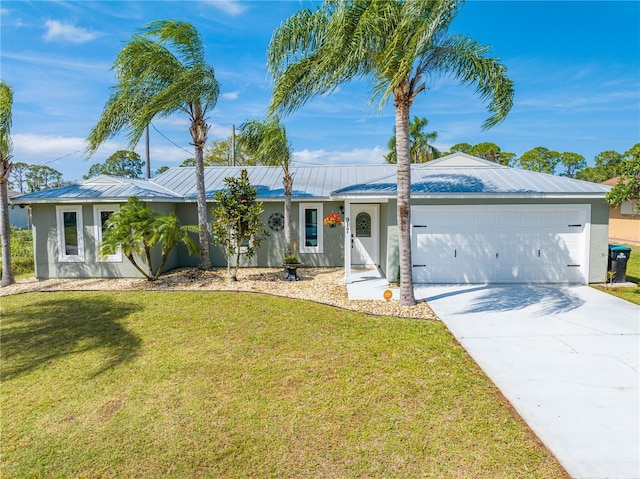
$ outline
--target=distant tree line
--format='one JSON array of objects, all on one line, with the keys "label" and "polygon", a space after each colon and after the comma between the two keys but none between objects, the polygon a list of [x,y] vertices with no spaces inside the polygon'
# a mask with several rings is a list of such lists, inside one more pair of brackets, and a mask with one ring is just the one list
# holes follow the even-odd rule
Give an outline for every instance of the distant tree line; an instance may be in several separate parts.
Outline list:
[{"label": "distant tree line", "polygon": [[524,152],[518,159],[515,154],[502,152],[499,146],[493,143],[482,143],[472,146],[467,143],[460,143],[452,146],[449,153],[458,151],[476,156],[505,165],[518,167],[527,170],[559,175],[582,180],[599,183],[622,175],[628,168],[628,163],[634,159],[634,152],[638,150],[640,144],[637,144],[624,153],[619,153],[612,150],[604,151],[595,156],[595,166],[587,168],[587,162],[583,156],[573,152],[559,152],[540,146]]},{"label": "distant tree line", "polygon": [[[599,183],[612,178],[628,175],[628,170],[635,168],[629,164],[637,156],[636,152],[640,149],[639,143],[634,146],[625,153],[621,153],[611,150],[604,151],[596,155],[594,167],[587,167],[587,161],[583,156],[574,152],[561,152],[549,149],[543,146],[538,146],[525,152],[519,158],[515,153],[502,151],[496,143],[485,142],[474,145],[464,142],[453,145],[448,152],[440,152],[432,145],[436,140],[438,135],[435,131],[426,133],[424,129],[428,124],[428,119],[415,116],[409,123],[410,155],[412,163],[424,163],[455,152],[461,152],[506,166],[518,167],[525,170],[554,174],[587,181]],[[396,164],[395,131],[388,144],[389,152],[385,157],[388,163]]]},{"label": "distant tree line", "polygon": [[21,162],[17,162],[13,164],[10,175],[9,184],[10,188],[21,193],[28,193],[66,186],[73,183],[68,181],[63,180],[62,173],[55,169],[46,165],[32,165]]}]

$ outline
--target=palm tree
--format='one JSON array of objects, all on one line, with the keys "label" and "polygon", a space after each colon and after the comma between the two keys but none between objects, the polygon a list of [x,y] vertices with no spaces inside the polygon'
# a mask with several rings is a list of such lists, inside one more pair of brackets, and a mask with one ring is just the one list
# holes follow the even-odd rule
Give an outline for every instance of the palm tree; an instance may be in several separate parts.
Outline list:
[{"label": "palm tree", "polygon": [[0,80],[0,238],[2,249],[2,279],[0,285],[4,287],[9,285],[15,283],[11,258],[11,244],[10,239],[11,235],[9,217],[9,209],[8,184],[12,166],[12,156],[10,155],[12,144],[10,133],[12,122],[12,107],[13,95],[11,87],[4,82]]},{"label": "palm tree", "polygon": [[[189,254],[197,254],[198,246],[188,233],[198,229],[194,226],[182,226],[174,213],[167,215],[155,212],[149,208],[137,197],[130,197],[124,205],[109,216],[100,249],[100,255],[113,255],[120,247],[122,252],[136,269],[150,281],[158,278],[162,272],[171,252],[179,242],[185,243]],[[154,272],[153,268],[151,251],[156,244],[160,244],[162,257],[158,269]],[[143,263],[139,263],[136,257],[141,258]]]},{"label": "palm tree", "polygon": [[[136,197],[131,197],[119,209],[111,214],[107,222],[100,248],[100,254],[104,256],[113,255],[120,247],[122,252],[136,269],[149,280],[153,279],[153,275],[151,259],[151,250],[153,246],[154,226],[154,212]],[[145,264],[138,264],[136,256],[141,257]]]},{"label": "palm tree", "polygon": [[196,226],[186,225],[181,225],[179,220],[175,214],[172,213],[168,215],[160,214],[156,216],[153,222],[153,227],[154,233],[151,238],[151,244],[160,244],[162,257],[161,262],[154,276],[156,279],[160,276],[173,249],[181,242],[186,246],[189,254],[194,256],[198,251],[198,245],[188,233],[197,230]]},{"label": "palm tree", "polygon": [[88,137],[90,156],[105,141],[122,131],[127,131],[130,142],[130,148],[134,147],[153,118],[157,116],[167,116],[179,112],[185,113],[191,119],[190,131],[195,150],[195,162],[200,255],[199,267],[205,269],[210,267],[209,242],[204,174],[203,150],[206,144],[209,127],[206,121],[206,113],[215,106],[219,93],[219,86],[212,67],[206,63],[203,41],[197,30],[189,23],[177,21],[154,21],[140,31],[120,52],[112,67],[116,72],[116,82],[100,119]]},{"label": "palm tree", "polygon": [[358,77],[372,80],[372,97],[379,99],[380,108],[393,97],[395,108],[397,167],[397,208],[400,262],[400,302],[404,305],[415,305],[412,278],[410,220],[410,159],[409,120],[410,108],[418,94],[426,90],[428,81],[448,73],[464,84],[474,84],[481,100],[489,100],[488,109],[492,114],[484,123],[485,128],[492,127],[504,119],[512,106],[513,84],[506,75],[506,69],[497,59],[486,56],[489,48],[465,37],[448,35],[447,30],[458,11],[459,0],[325,0],[317,10],[302,9],[283,22],[273,35],[268,50],[268,65],[275,82],[270,111],[289,114],[314,97],[334,90],[340,84]]},{"label": "palm tree", "polygon": [[[428,124],[428,119],[416,116],[415,115],[409,124],[410,152],[410,161],[415,164],[428,162],[439,157],[441,153],[432,144],[437,138],[437,132],[433,131],[428,133],[424,133],[424,129]],[[394,134],[390,139],[388,143],[389,153],[385,157],[387,163],[393,164],[397,164],[396,143],[396,136],[394,130]]]},{"label": "palm tree", "polygon": [[292,253],[291,230],[291,200],[293,185],[293,177],[290,172],[291,150],[286,134],[286,128],[280,122],[278,116],[262,120],[251,120],[244,123],[240,126],[241,133],[239,139],[241,146],[261,164],[272,166],[281,166],[283,170],[283,184],[285,197],[284,216],[284,256]]}]

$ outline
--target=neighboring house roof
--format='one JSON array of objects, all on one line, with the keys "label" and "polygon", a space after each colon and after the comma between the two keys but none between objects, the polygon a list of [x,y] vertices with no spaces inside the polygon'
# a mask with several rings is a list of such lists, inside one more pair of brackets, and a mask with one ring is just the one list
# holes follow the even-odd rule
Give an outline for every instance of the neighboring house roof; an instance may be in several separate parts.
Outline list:
[{"label": "neighboring house roof", "polygon": [[620,178],[618,175],[617,177],[611,178],[604,181],[599,184],[610,186],[614,186],[619,182]]},{"label": "neighboring house roof", "polygon": [[[561,177],[507,167],[461,153],[456,153],[422,165],[412,165],[412,197],[450,197],[459,195],[522,196],[542,197],[546,196],[603,197],[610,188],[602,185]],[[195,168],[170,168],[155,179],[139,180],[102,176],[90,179],[80,184],[23,195],[13,199],[14,203],[86,202],[124,201],[131,196],[136,196],[145,201],[178,202],[194,202],[196,198]],[[366,197],[390,198],[396,196],[397,182],[396,165],[371,165],[341,166],[329,165],[325,166],[291,166],[290,171],[294,178],[293,199],[338,199]],[[255,167],[240,166],[236,167],[205,167],[205,190],[208,198],[214,198],[215,192],[225,189],[224,178],[237,177],[242,169],[248,170],[250,183],[257,188],[259,200],[283,200],[282,168],[261,166]]]}]

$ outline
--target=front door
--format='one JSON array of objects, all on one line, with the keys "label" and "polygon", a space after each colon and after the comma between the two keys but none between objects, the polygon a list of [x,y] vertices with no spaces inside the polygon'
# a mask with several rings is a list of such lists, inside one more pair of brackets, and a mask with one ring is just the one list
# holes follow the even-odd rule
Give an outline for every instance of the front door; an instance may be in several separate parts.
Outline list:
[{"label": "front door", "polygon": [[351,255],[351,264],[354,266],[379,266],[379,204],[351,204],[351,231],[352,239],[351,246],[352,250]]}]

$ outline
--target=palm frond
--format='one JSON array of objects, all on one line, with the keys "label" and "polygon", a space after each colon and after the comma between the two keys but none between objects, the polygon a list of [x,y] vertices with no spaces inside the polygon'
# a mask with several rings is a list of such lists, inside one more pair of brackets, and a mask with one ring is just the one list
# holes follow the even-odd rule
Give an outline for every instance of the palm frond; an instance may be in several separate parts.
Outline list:
[{"label": "palm frond", "polygon": [[131,41],[120,51],[113,65],[116,75],[116,81],[101,117],[89,135],[87,153],[90,157],[104,141],[123,131],[127,133],[131,149],[137,144],[149,123],[157,116],[167,116],[180,111],[187,113],[192,121],[203,121],[207,111],[215,106],[220,91],[213,67],[205,62],[204,49],[201,37],[195,28],[188,23],[176,21],[156,21],[141,30],[141,34],[133,35]]},{"label": "palm frond", "polygon": [[11,87],[3,81],[0,81],[0,153],[3,159],[8,158],[11,151],[12,145],[11,135],[12,119],[13,92]]},{"label": "palm frond", "polygon": [[444,73],[450,73],[457,79],[463,83],[476,85],[476,91],[482,101],[489,100],[487,109],[494,114],[483,123],[483,129],[491,128],[505,119],[513,104],[514,91],[513,83],[507,76],[507,68],[496,58],[485,56],[489,48],[475,41],[463,36],[455,36],[449,38],[438,48],[434,57],[434,67]]},{"label": "palm frond", "polygon": [[204,44],[201,36],[197,30],[189,23],[177,20],[156,20],[140,30],[144,35],[152,37],[157,37],[162,44],[167,43],[174,47],[181,62],[189,68],[195,68],[206,63],[205,57]]}]

